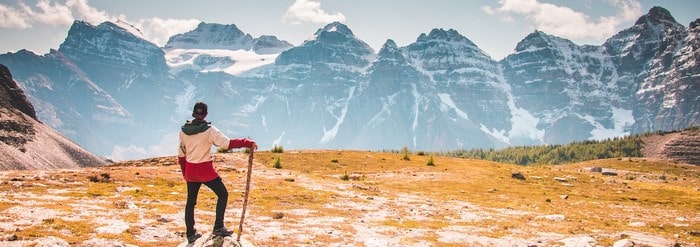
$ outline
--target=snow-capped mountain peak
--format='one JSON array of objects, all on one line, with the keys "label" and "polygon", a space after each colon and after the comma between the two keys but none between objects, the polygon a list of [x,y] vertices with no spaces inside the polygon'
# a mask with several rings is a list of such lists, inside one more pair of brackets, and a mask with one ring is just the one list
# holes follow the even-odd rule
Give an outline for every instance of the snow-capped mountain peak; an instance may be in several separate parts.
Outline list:
[{"label": "snow-capped mountain peak", "polygon": [[358,68],[364,68],[368,66],[374,51],[368,44],[353,35],[352,31],[345,25],[339,22],[333,22],[320,29],[314,34],[314,38],[305,41],[302,45],[290,49],[280,54],[276,61],[276,65],[301,64],[331,63]]},{"label": "snow-capped mountain peak", "polygon": [[237,50],[251,50],[252,48],[253,38],[248,34],[244,33],[233,24],[226,25],[213,23],[206,23],[202,22],[194,30],[181,34],[177,34],[170,38],[164,47],[166,50],[179,49],[214,49]]},{"label": "snow-capped mountain peak", "polygon": [[465,43],[471,46],[476,46],[473,42],[455,30],[451,29],[445,30],[441,28],[437,28],[432,30],[428,35],[422,34],[418,37],[416,42],[427,42],[433,40],[438,40],[446,42],[450,42]]},{"label": "snow-capped mountain peak", "polygon": [[171,37],[164,47],[166,53],[166,60],[173,73],[185,70],[195,70],[205,72],[213,72],[220,71],[234,75],[238,75],[252,69],[271,64],[281,52],[294,46],[274,36],[264,35],[255,39],[239,29],[233,24],[226,25],[201,22],[194,30]]},{"label": "snow-capped mountain peak", "polygon": [[329,24],[328,24],[322,28],[319,29],[314,35],[314,37],[318,37],[320,35],[324,32],[334,32],[339,33],[345,36],[351,37],[355,37],[352,31],[345,25],[341,23],[336,21]]},{"label": "snow-capped mountain peak", "polygon": [[105,22],[113,24],[118,27],[121,28],[137,37],[144,40],[149,41],[149,39],[142,33],[140,29],[137,28],[131,24],[122,20],[119,20],[113,23],[109,22]]}]

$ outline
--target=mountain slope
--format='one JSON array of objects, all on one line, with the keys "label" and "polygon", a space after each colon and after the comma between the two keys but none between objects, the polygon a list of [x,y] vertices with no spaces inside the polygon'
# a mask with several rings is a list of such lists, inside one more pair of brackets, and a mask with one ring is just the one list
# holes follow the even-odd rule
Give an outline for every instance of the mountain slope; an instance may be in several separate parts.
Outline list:
[{"label": "mountain slope", "polygon": [[0,170],[21,169],[72,168],[90,166],[101,166],[107,164],[104,160],[87,151],[64,137],[56,131],[37,120],[33,107],[29,102],[23,92],[13,80],[9,71],[4,65],[0,65],[0,153],[3,158],[0,161]]}]

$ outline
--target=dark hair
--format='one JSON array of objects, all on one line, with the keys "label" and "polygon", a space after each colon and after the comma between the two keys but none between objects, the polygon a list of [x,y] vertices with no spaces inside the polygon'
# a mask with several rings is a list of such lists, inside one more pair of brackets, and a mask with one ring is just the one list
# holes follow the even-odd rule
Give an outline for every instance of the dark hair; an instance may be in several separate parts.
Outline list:
[{"label": "dark hair", "polygon": [[204,118],[208,113],[208,107],[206,103],[202,102],[197,102],[194,106],[192,116],[196,118],[201,117],[199,118]]}]

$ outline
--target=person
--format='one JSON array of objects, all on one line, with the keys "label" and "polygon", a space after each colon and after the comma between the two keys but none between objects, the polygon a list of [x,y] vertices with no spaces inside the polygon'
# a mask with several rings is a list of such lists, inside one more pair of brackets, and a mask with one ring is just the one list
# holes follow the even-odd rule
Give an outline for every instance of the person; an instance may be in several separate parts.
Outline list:
[{"label": "person", "polygon": [[205,119],[208,114],[208,107],[206,103],[200,101],[194,105],[192,116],[195,118],[187,121],[181,128],[179,135],[179,139],[178,160],[184,179],[187,183],[187,200],[185,208],[185,214],[186,234],[188,242],[191,243],[203,235],[196,232],[194,227],[195,223],[194,214],[194,210],[199,190],[202,184],[208,187],[215,193],[217,197],[215,221],[212,234],[216,236],[228,236],[232,235],[233,231],[229,231],[224,225],[224,216],[228,198],[228,192],[219,175],[213,166],[211,151],[212,144],[220,148],[229,149],[246,147],[253,150],[257,149],[257,145],[255,141],[246,138],[234,139],[230,139]]}]

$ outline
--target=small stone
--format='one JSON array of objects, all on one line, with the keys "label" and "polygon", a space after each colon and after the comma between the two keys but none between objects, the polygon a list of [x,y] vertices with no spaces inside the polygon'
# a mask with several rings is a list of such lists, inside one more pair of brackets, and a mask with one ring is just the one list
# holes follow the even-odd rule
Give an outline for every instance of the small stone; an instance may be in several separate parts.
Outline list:
[{"label": "small stone", "polygon": [[519,180],[526,180],[526,178],[519,172],[514,172],[516,173],[512,173],[511,177]]}]

